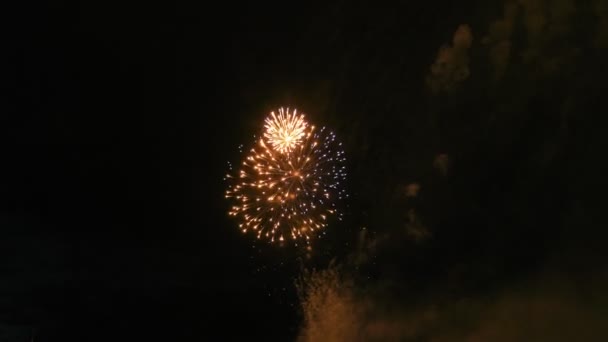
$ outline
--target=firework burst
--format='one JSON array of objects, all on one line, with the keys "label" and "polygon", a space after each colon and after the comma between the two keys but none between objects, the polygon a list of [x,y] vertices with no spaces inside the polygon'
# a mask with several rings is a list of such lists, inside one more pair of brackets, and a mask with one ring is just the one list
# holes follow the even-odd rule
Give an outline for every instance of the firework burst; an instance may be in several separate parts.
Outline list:
[{"label": "firework burst", "polygon": [[[304,239],[307,243],[325,228],[330,217],[335,216],[342,219],[336,204],[345,196],[342,183],[346,177],[344,153],[334,134],[325,128],[318,129],[304,121],[303,116],[296,118],[294,109],[293,115],[280,109],[278,117],[272,113],[266,120],[266,130],[247,155],[236,173],[227,175],[229,184],[226,196],[234,202],[228,213],[239,220],[239,227],[244,233],[253,232],[257,238],[272,241],[299,240]],[[289,127],[288,131],[298,132],[290,135],[298,139],[292,139],[288,149],[285,144],[275,142],[290,134],[280,135],[278,126]]]},{"label": "firework burst", "polygon": [[290,112],[288,107],[286,110],[280,107],[278,116],[273,111],[271,114],[265,121],[265,126],[266,130],[264,136],[274,149],[281,153],[287,153],[300,143],[305,134],[307,123],[304,119],[304,115],[297,116],[297,110]]}]

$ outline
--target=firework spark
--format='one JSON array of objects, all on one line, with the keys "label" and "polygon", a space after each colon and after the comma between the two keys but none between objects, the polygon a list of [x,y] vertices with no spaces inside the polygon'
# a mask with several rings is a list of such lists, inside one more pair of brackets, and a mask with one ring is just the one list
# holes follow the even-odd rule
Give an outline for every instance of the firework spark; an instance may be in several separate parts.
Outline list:
[{"label": "firework spark", "polygon": [[[245,233],[251,231],[260,239],[265,238],[272,242],[277,241],[304,239],[307,243],[326,226],[330,216],[337,216],[340,220],[342,215],[338,211],[337,204],[345,195],[342,183],[346,177],[344,153],[334,134],[325,128],[318,129],[314,126],[306,124],[303,120],[295,126],[304,127],[298,135],[300,141],[289,149],[274,149],[273,134],[264,134],[250,151],[236,174],[226,176],[230,183],[225,196],[234,202],[228,214],[239,219],[239,227]],[[272,114],[266,121],[273,120],[276,116]],[[267,124],[266,133],[271,130]]]},{"label": "firework spark", "polygon": [[266,118],[265,123],[266,132],[264,133],[264,137],[268,140],[274,149],[281,153],[288,153],[300,143],[304,136],[307,127],[307,123],[304,119],[304,115],[297,116],[297,110],[290,112],[288,107],[286,110],[280,107],[278,116],[272,111],[270,116]]}]

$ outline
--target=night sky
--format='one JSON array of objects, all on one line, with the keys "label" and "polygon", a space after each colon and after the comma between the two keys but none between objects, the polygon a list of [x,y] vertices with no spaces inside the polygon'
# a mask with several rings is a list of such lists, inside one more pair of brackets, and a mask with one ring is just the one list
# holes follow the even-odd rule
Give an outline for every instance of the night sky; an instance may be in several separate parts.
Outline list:
[{"label": "night sky", "polygon": [[[0,341],[149,341],[262,340],[269,341],[608,341],[608,223],[606,219],[608,128],[607,89],[608,79],[608,0],[518,0],[404,1],[387,4],[369,1],[212,3],[190,0],[164,3],[108,1],[8,2],[0,10]],[[272,245],[241,233],[227,213],[230,204],[224,197],[227,164],[240,162],[239,145],[250,146],[261,132],[266,114],[283,106],[296,107],[317,125],[331,127],[343,144],[347,158],[349,198],[341,204],[345,220],[333,222],[311,248]]]}]

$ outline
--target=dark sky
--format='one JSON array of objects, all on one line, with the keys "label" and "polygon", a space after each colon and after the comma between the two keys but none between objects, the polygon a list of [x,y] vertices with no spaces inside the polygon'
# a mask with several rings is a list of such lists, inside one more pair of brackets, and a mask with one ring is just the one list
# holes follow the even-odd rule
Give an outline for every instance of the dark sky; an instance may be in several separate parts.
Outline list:
[{"label": "dark sky", "polygon": [[[408,1],[382,5],[375,2],[300,2],[208,3],[190,0],[159,4],[103,1],[71,2],[15,2],[1,7],[0,84],[0,341],[143,341],[147,340],[198,341],[221,336],[223,341],[248,337],[285,341],[304,335],[314,324],[304,321],[294,283],[303,268],[325,268],[332,258],[352,280],[358,297],[377,304],[358,326],[379,340],[496,340],[490,332],[512,331],[499,335],[508,340],[551,340],[584,329],[584,340],[602,341],[608,336],[596,326],[606,318],[606,259],[605,180],[608,120],[605,97],[608,32],[608,8],[602,0],[581,4],[571,0],[465,1]],[[349,173],[345,221],[332,225],[310,255],[300,248],[254,243],[227,217],[223,178],[229,161],[239,162],[238,145],[252,143],[267,112],[282,106],[296,106],[317,124],[331,126],[345,144]],[[507,320],[487,321],[485,312],[528,313],[527,301],[544,309],[545,297],[536,295],[547,293],[573,327],[561,329],[538,316],[538,330]],[[433,323],[386,335],[375,335],[366,329],[384,318],[400,326],[426,307],[440,308]],[[443,318],[458,315],[462,301],[490,309],[470,309],[463,321]],[[584,316],[591,326],[572,318]]]}]

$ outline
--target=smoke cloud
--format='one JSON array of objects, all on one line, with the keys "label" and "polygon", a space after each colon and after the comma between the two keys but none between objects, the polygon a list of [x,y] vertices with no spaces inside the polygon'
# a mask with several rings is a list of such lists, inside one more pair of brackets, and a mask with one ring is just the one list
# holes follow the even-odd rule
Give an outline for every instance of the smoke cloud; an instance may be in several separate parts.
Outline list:
[{"label": "smoke cloud", "polygon": [[470,73],[469,66],[469,50],[473,41],[473,36],[469,25],[460,25],[454,34],[451,46],[444,46],[440,48],[435,61],[430,69],[430,73],[427,78],[427,86],[435,93],[453,90],[459,83],[467,79]]}]

